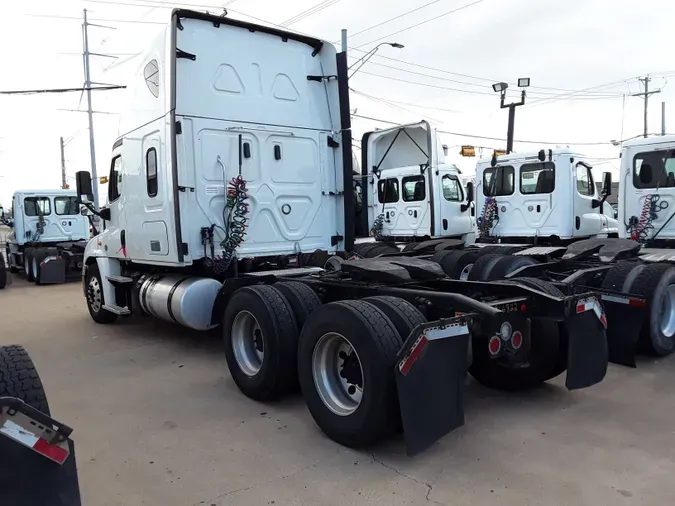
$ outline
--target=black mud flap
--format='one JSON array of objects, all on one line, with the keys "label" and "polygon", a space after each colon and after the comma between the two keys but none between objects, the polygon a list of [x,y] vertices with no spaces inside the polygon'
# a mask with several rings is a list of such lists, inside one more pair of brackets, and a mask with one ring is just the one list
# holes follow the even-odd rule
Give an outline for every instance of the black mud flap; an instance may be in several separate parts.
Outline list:
[{"label": "black mud flap", "polygon": [[58,284],[65,283],[66,279],[66,261],[60,257],[49,256],[42,261],[40,267],[40,284]]},{"label": "black mud flap", "polygon": [[395,372],[407,454],[412,455],[420,453],[446,434],[464,424],[463,397],[467,373],[469,341],[469,317],[459,317],[441,320],[418,326],[410,335],[400,350]]},{"label": "black mud flap", "polygon": [[609,352],[609,362],[630,367],[636,367],[636,354],[641,329],[647,316],[647,304],[644,299],[612,294],[602,294],[601,297],[608,320],[607,336]]},{"label": "black mud flap", "polygon": [[595,296],[577,300],[576,306],[566,320],[569,341],[568,348],[568,360],[566,381],[565,385],[570,390],[585,388],[601,382],[605,377],[608,365],[608,349],[606,333],[607,319],[602,306]]},{"label": "black mud flap", "polygon": [[[70,429],[47,416],[27,406],[17,399],[0,398],[0,469],[0,505],[5,506],[81,506],[81,502],[75,457],[74,443],[68,436]],[[58,440],[51,443],[44,438],[49,438],[49,434]]]}]

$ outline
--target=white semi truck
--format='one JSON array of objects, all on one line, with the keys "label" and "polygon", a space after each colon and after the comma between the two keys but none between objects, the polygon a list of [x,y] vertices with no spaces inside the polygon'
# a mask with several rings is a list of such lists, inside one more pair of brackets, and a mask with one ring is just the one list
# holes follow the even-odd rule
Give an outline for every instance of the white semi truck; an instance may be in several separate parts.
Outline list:
[{"label": "white semi truck", "polygon": [[367,203],[360,218],[364,227],[381,240],[417,242],[433,238],[454,238],[467,242],[475,232],[475,210],[473,204],[473,183],[468,181],[465,191],[460,170],[454,165],[445,163],[445,155],[436,133],[425,120],[417,123],[368,132],[362,138],[362,185]]},{"label": "white semi truck", "polygon": [[85,245],[90,236],[88,217],[81,214],[76,192],[71,190],[23,190],[15,192],[12,198],[11,211],[0,210],[0,220],[12,229],[6,239],[5,255],[10,272],[23,272],[27,280],[40,284],[62,283],[69,277],[80,275]]},{"label": "white semi truck", "polygon": [[[552,286],[538,281],[500,284],[468,283],[447,278],[435,262],[400,256],[333,263],[334,271],[298,264],[304,254],[320,250],[336,259],[353,250],[355,218],[346,53],[338,54],[330,43],[298,34],[188,10],[174,10],[169,24],[146,52],[134,82],[132,107],[122,118],[119,138],[114,143],[110,166],[107,206],[100,211],[104,229],[85,248],[82,288],[91,317],[102,325],[133,314],[153,316],[197,330],[221,329],[229,371],[240,390],[254,400],[268,400],[292,392],[298,383],[314,420],[327,435],[343,445],[358,447],[381,441],[402,426],[409,453],[419,452],[449,431],[463,424],[462,394],[467,369],[480,381],[500,389],[530,388],[567,370],[567,388],[585,388],[602,380],[608,365],[603,309],[593,291],[566,296],[545,292]],[[87,172],[77,174],[78,197],[91,198],[91,180]]]}]

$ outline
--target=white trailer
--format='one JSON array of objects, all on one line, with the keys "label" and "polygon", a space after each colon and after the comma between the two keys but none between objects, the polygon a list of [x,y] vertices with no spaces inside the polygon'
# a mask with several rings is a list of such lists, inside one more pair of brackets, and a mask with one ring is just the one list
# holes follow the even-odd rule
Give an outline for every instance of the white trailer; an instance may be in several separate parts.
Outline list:
[{"label": "white trailer", "polygon": [[71,190],[21,190],[13,194],[11,211],[0,211],[2,222],[11,228],[11,232],[7,235],[5,253],[8,269],[12,272],[23,272],[27,280],[40,284],[59,283],[63,282],[70,276],[81,273],[84,248],[90,236],[88,218],[81,214],[76,192]]},{"label": "white trailer", "polygon": [[[571,389],[586,387],[603,380],[608,363],[601,307],[592,291],[564,297],[522,284],[491,285],[450,281],[434,262],[406,257],[332,262],[335,272],[301,264],[304,254],[318,251],[337,260],[353,249],[355,216],[346,53],[338,54],[330,43],[298,34],[188,10],[175,10],[167,27],[143,56],[134,83],[132,108],[122,117],[120,135],[112,147],[107,206],[100,211],[104,230],[85,247],[83,289],[90,315],[97,323],[112,324],[120,316],[149,315],[201,331],[221,326],[228,369],[240,391],[254,400],[270,400],[300,388],[314,420],[328,436],[342,444],[357,447],[383,440],[402,426],[409,453],[417,453],[463,422],[462,394],[467,368],[482,382],[503,389],[530,388],[567,370],[566,386]],[[77,174],[78,196],[91,196],[91,180],[87,171]],[[563,345],[556,335],[560,326],[570,338]]]}]

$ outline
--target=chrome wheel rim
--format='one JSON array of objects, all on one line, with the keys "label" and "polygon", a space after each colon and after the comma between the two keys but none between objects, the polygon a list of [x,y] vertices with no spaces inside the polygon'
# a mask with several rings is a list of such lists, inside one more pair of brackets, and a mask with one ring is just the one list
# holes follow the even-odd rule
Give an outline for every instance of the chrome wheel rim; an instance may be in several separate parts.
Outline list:
[{"label": "chrome wheel rim", "polygon": [[38,271],[38,268],[36,259],[34,257],[32,260],[32,266],[34,276]]},{"label": "chrome wheel rim", "polygon": [[315,386],[320,397],[325,406],[334,413],[340,416],[349,416],[357,410],[362,400],[364,378],[362,365],[359,357],[352,345],[345,337],[337,333],[327,333],[321,337],[315,346],[312,359],[312,370]]},{"label": "chrome wheel rim", "polygon": [[24,269],[26,276],[28,276],[30,272],[29,264],[28,260],[24,255]]},{"label": "chrome wheel rim", "polygon": [[102,304],[102,297],[100,283],[96,277],[92,277],[88,284],[88,295],[87,293],[88,302],[92,310],[97,313],[100,311]]},{"label": "chrome wheel rim", "polygon": [[245,310],[239,312],[235,318],[232,325],[231,334],[232,347],[236,361],[240,368],[247,376],[252,377],[259,373],[262,367],[265,351],[263,335],[259,323],[253,314]]},{"label": "chrome wheel rim", "polygon": [[460,273],[459,278],[459,280],[465,281],[468,280],[469,275],[472,269],[474,264],[469,264],[464,267]]},{"label": "chrome wheel rim", "polygon": [[669,285],[665,294],[662,305],[662,310],[663,310],[660,322],[660,331],[667,337],[672,337],[675,333],[675,285]]}]

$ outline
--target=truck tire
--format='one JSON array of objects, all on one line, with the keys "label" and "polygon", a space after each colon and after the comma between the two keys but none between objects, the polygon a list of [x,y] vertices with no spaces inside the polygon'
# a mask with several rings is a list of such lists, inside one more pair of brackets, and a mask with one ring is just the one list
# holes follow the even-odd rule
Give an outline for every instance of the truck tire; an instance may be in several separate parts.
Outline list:
[{"label": "truck tire", "polygon": [[34,280],[32,268],[32,257],[34,248],[25,248],[23,255],[23,259],[24,271],[27,281],[31,282]]},{"label": "truck tire", "polygon": [[374,305],[363,300],[353,301],[342,301],[325,304],[311,315],[302,331],[298,347],[298,375],[303,396],[310,412],[318,426],[329,438],[347,447],[358,448],[378,443],[393,434],[401,425],[394,371],[398,352],[401,346],[401,337],[389,318]]},{"label": "truck tire", "polygon": [[7,283],[7,278],[9,275],[7,272],[3,255],[0,252],[0,289],[4,289]]},{"label": "truck tire", "polygon": [[395,247],[390,244],[382,243],[378,243],[377,247],[371,249],[368,253],[368,258],[373,258],[385,254],[396,254],[400,253],[399,249]]},{"label": "truck tire", "polygon": [[33,280],[36,285],[41,285],[40,279],[41,263],[48,255],[46,250],[42,248],[38,248],[33,251],[32,258],[32,264]]},{"label": "truck tire", "polygon": [[490,358],[488,350],[488,339],[483,337],[474,339],[473,348],[473,361],[469,369],[470,374],[482,385],[498,390],[509,391],[520,391],[534,388],[551,378],[556,371],[560,346],[559,339],[559,330],[556,322],[532,319],[531,342],[528,357],[528,366],[521,368],[510,368],[498,360]]},{"label": "truck tire", "polygon": [[298,329],[301,330],[310,314],[322,304],[321,300],[317,294],[307,285],[303,283],[295,281],[275,283],[273,286],[286,297],[291,307],[296,320]]},{"label": "truck tire", "polygon": [[486,247],[477,248],[473,248],[479,253],[479,257],[481,257],[489,254],[493,254],[500,253],[503,247],[499,246],[484,246]]},{"label": "truck tire", "polygon": [[490,253],[479,257],[474,264],[473,267],[469,273],[467,279],[471,281],[486,281],[489,279],[490,273],[499,260],[506,258],[504,255],[494,253]]},{"label": "truck tire", "polygon": [[556,297],[564,297],[563,292],[550,282],[536,278],[526,277],[520,278],[514,278],[513,280],[509,280],[525,286],[542,292]]},{"label": "truck tire", "polygon": [[492,280],[503,279],[509,274],[523,267],[539,264],[536,260],[530,257],[518,256],[505,256],[496,262],[496,263],[489,273],[487,280]]},{"label": "truck tire", "polygon": [[430,260],[440,265],[441,265],[441,260],[446,256],[452,252],[449,250],[441,250],[436,252],[431,256]]},{"label": "truck tire", "polygon": [[95,262],[87,267],[84,283],[87,305],[91,317],[96,323],[103,324],[110,324],[116,321],[117,316],[103,308],[105,302],[101,278],[98,266]]},{"label": "truck tire", "polygon": [[646,324],[642,327],[641,339],[640,343],[646,353],[658,356],[667,356],[675,351],[675,267],[670,264],[659,263],[647,265],[639,274],[629,291],[647,299],[649,311]]},{"label": "truck tire", "polygon": [[479,253],[474,250],[460,250],[458,251],[453,251],[441,258],[439,264],[447,276],[453,279],[467,279],[474,264],[479,259]]},{"label": "truck tire", "polygon": [[22,346],[11,345],[9,346],[0,346],[0,397],[14,397],[20,399],[30,406],[49,416],[50,412],[45,392],[42,383],[35,367],[28,354]]},{"label": "truck tire", "polygon": [[298,329],[291,304],[281,292],[272,286],[259,285],[239,289],[234,293],[225,309],[222,327],[226,361],[234,382],[243,394],[252,399],[261,401],[277,399],[297,386],[297,355]]},{"label": "truck tire", "polygon": [[374,242],[369,243],[359,243],[354,246],[354,252],[358,255],[363,258],[371,258],[370,252],[377,247],[379,247],[381,243]]},{"label": "truck tire", "polygon": [[403,247],[402,252],[408,252],[412,251],[416,247],[417,243],[413,242],[410,242]]},{"label": "truck tire", "polygon": [[633,270],[636,266],[641,265],[636,262],[619,262],[608,271],[602,283],[602,289],[625,293],[629,293],[628,291],[631,287],[623,287],[626,281]]},{"label": "truck tire", "polygon": [[401,298],[392,296],[376,296],[363,299],[363,301],[371,303],[382,311],[389,319],[393,324],[404,342],[416,326],[428,322],[423,315],[413,304]]}]

